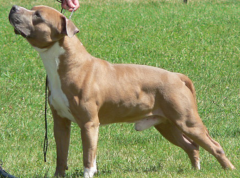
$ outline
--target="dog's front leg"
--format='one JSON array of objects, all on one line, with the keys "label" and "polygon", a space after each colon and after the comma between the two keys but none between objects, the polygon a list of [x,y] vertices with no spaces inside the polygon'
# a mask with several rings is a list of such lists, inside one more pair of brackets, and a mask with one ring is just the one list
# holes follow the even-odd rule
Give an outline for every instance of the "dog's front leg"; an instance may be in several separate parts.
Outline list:
[{"label": "dog's front leg", "polygon": [[97,144],[98,140],[99,122],[87,122],[81,128],[81,133],[83,149],[83,154],[84,172],[84,178],[89,178],[93,177],[96,172],[97,172],[96,159]]},{"label": "dog's front leg", "polygon": [[57,151],[57,165],[55,175],[57,177],[64,177],[65,175],[65,171],[67,168],[67,161],[70,138],[70,135],[71,121],[65,118],[58,116],[56,112],[53,112],[54,124],[54,135],[56,143]]}]

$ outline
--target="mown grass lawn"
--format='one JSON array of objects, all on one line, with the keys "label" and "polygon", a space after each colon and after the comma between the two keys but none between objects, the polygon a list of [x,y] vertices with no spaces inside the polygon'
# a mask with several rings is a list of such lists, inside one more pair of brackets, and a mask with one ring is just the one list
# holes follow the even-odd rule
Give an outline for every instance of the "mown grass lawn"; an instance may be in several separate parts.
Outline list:
[{"label": "mown grass lawn", "polygon": [[[222,170],[216,159],[201,148],[201,171],[192,170],[186,154],[180,149],[167,142],[154,128],[141,132],[136,132],[132,124],[117,124],[101,127],[98,150],[98,168],[99,172],[96,177],[188,177],[240,177],[240,125],[239,116],[240,110],[239,106],[240,90],[240,0],[190,0],[188,4],[183,4],[181,0],[108,0],[82,0],[80,9],[71,18],[81,31],[77,36],[92,55],[109,61],[113,63],[133,63],[151,65],[186,74],[193,80],[197,93],[199,113],[213,138],[220,142],[229,158],[236,167],[236,171],[228,171]],[[1,2],[0,11],[0,97],[0,158],[3,162],[4,169],[18,177],[51,177],[54,173],[56,156],[55,149],[55,143],[52,130],[53,125],[50,111],[48,115],[49,145],[46,164],[44,163],[42,150],[44,135],[44,99],[45,71],[37,52],[21,37],[14,34],[13,29],[8,21],[8,14],[12,5],[16,4],[29,8],[35,5],[44,4],[60,9],[60,4],[55,1],[38,0],[34,1],[26,0],[19,1],[15,0]],[[69,154],[67,177],[80,177],[83,173],[81,140],[79,129],[76,124],[72,124],[71,144]],[[65,13],[69,18],[70,12]]]}]

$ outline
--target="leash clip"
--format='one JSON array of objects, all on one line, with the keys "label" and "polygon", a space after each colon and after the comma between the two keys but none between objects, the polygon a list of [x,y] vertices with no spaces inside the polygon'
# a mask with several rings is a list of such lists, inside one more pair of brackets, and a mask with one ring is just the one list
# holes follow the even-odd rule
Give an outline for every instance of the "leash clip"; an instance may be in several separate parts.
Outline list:
[{"label": "leash clip", "polygon": [[75,11],[75,9],[74,7],[69,17],[70,20],[72,16]]},{"label": "leash clip", "polygon": [[[72,16],[76,9],[74,7],[70,15],[69,19],[71,19]],[[61,8],[61,13],[64,14],[65,13],[65,9]],[[63,2],[63,0],[58,0],[56,1],[62,4]]]},{"label": "leash clip", "polygon": [[[70,20],[72,16],[75,11],[75,8],[74,8],[71,13],[69,17],[69,21]],[[65,9],[62,8],[61,11],[62,15],[63,14],[65,13]]]}]

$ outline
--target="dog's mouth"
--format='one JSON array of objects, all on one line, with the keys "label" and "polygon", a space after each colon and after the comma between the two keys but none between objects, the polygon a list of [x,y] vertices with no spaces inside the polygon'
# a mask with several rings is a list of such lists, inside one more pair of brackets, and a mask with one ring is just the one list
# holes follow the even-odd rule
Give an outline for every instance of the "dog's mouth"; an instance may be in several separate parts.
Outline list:
[{"label": "dog's mouth", "polygon": [[22,33],[18,30],[14,28],[14,31],[16,35],[21,35]]},{"label": "dog's mouth", "polygon": [[23,32],[19,29],[18,30],[15,26],[14,29],[14,31],[16,35],[20,35],[25,38],[29,37]]},{"label": "dog's mouth", "polygon": [[19,27],[13,23],[12,23],[10,19],[11,26],[12,25],[14,28],[14,32],[16,35],[20,35],[24,37],[25,39],[28,35],[24,32],[26,31],[23,30]]}]

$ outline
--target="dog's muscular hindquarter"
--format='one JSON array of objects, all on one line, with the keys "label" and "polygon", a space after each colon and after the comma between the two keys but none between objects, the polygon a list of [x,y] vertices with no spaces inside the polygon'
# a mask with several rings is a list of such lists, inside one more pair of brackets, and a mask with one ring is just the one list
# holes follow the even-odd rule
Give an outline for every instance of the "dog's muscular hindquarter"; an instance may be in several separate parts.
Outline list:
[{"label": "dog's muscular hindquarter", "polygon": [[96,163],[96,152],[97,146],[99,125],[123,122],[135,123],[135,129],[140,131],[153,126],[168,140],[174,144],[182,148],[188,155],[194,168],[200,169],[199,154],[199,145],[216,157],[223,168],[235,169],[225,155],[223,150],[219,144],[210,137],[198,114],[194,87],[190,79],[182,74],[170,72],[163,69],[143,65],[123,64],[111,64],[106,61],[91,56],[85,49],[82,44],[74,34],[78,32],[78,30],[73,23],[60,13],[54,9],[44,6],[39,6],[33,7],[31,11],[14,5],[9,14],[9,21],[14,27],[15,33],[20,34],[39,52],[48,75],[49,91],[49,102],[52,112],[54,120],[54,132],[57,148],[57,165],[55,175],[60,176],[64,176],[67,166],[67,162],[70,134],[70,126],[71,122],[77,123],[81,129],[83,149],[84,177],[92,177],[97,170]]}]

